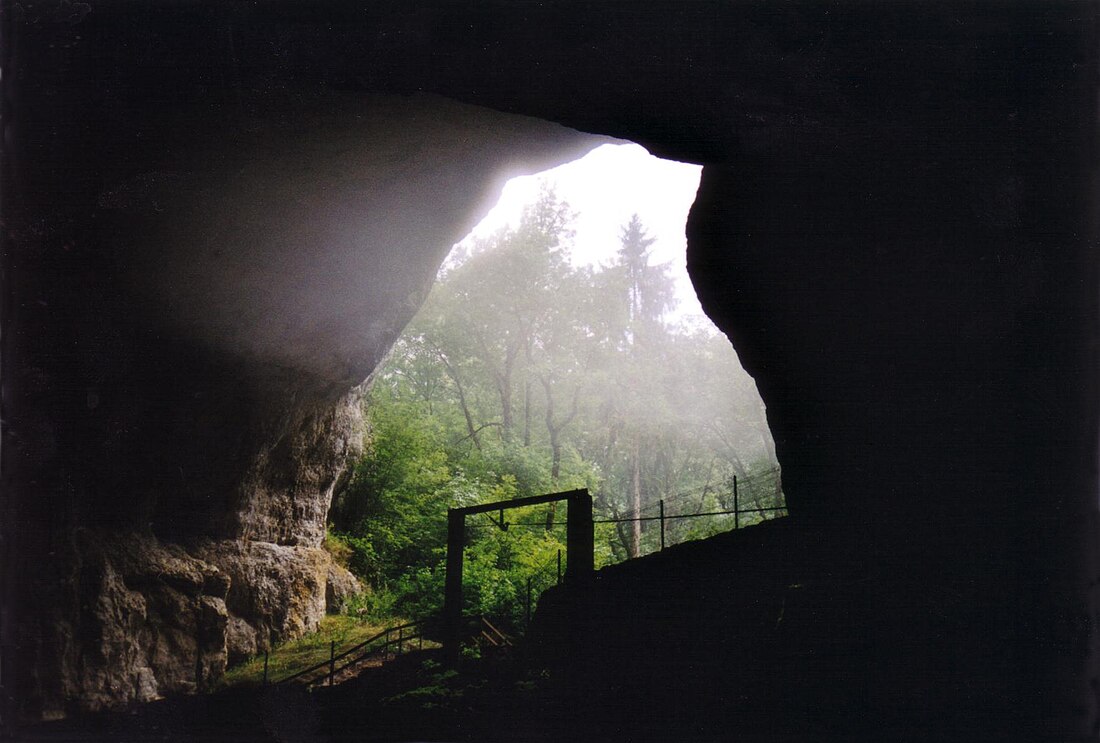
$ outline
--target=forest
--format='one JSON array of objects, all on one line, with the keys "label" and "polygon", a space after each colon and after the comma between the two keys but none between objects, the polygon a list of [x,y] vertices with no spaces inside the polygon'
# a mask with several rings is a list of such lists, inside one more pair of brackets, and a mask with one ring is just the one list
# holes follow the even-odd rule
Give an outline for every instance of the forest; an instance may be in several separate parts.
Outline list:
[{"label": "forest", "polygon": [[[578,265],[571,259],[573,210],[546,185],[516,224],[457,248],[441,270],[435,286],[383,365],[363,387],[362,404],[367,426],[362,455],[334,499],[326,546],[370,587],[358,609],[374,616],[425,617],[441,608],[448,508],[584,487],[594,496],[597,568],[677,544],[784,514],[779,469],[760,397],[726,337],[714,328],[677,320],[670,265],[651,263],[649,250],[654,240],[637,214],[621,227],[616,253],[608,265]],[[565,560],[564,508],[547,505],[508,511],[506,530],[487,517],[468,524],[464,595],[467,611],[489,615],[513,629],[521,626],[533,595],[557,581],[560,560]],[[732,516],[735,494],[742,513]]]}]

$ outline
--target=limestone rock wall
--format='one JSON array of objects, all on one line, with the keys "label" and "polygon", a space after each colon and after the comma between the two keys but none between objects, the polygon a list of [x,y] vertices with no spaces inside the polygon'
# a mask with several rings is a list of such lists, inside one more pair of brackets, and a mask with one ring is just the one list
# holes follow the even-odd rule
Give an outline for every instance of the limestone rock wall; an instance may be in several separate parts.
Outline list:
[{"label": "limestone rock wall", "polygon": [[325,551],[316,547],[279,545],[268,542],[225,540],[200,545],[195,551],[229,578],[229,587],[225,602],[233,627],[225,639],[228,655],[234,659],[244,658],[269,649],[277,642],[315,630],[327,607],[327,594],[338,589],[329,585],[329,576],[339,570]]},{"label": "limestone rock wall", "polygon": [[[349,392],[367,378],[419,306],[445,254],[492,204],[505,179],[574,158],[604,139],[548,123],[422,95],[362,94],[253,77],[246,108],[227,101],[181,109],[128,70],[123,87],[104,87],[98,54],[123,39],[85,44],[82,31],[21,18],[21,35],[30,49],[51,49],[58,31],[76,45],[63,47],[79,61],[57,79],[51,59],[26,56],[18,95],[35,98],[11,123],[21,154],[4,173],[19,180],[20,202],[7,214],[7,256],[20,255],[4,269],[16,335],[5,335],[6,383],[20,388],[4,412],[16,423],[5,428],[3,656],[7,708],[33,718],[210,686],[228,662],[315,628],[327,607],[342,604],[358,584],[320,548],[333,489],[358,445],[360,410]],[[91,530],[103,538],[75,544],[73,535]],[[86,113],[76,125],[72,106]]]},{"label": "limestone rock wall", "polygon": [[360,402],[358,396],[350,394],[320,413],[307,415],[287,425],[286,432],[259,450],[238,487],[238,501],[228,513],[225,534],[245,540],[318,548],[324,536],[327,515],[334,488],[349,459],[360,451],[362,439]]},{"label": "limestone rock wall", "polygon": [[119,532],[81,528],[72,533],[64,555],[54,554],[55,559],[65,559],[67,568],[50,603],[54,609],[41,618],[51,622],[50,633],[41,635],[42,673],[61,671],[59,678],[42,677],[38,702],[45,717],[61,715],[78,707],[92,710],[134,701],[149,701],[167,694],[211,688],[223,674],[226,663],[227,594],[231,579],[212,564],[193,557],[177,545],[164,545],[148,532]]}]

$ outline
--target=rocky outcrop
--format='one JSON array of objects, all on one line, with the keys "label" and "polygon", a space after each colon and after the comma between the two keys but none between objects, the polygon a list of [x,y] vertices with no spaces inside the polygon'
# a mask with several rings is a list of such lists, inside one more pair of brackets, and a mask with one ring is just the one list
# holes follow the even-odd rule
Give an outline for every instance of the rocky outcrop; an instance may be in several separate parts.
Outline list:
[{"label": "rocky outcrop", "polygon": [[66,545],[52,556],[70,566],[49,603],[51,610],[42,620],[50,624],[50,643],[40,646],[44,669],[60,668],[61,685],[43,685],[37,703],[44,717],[59,717],[74,709],[92,710],[215,687],[229,663],[247,658],[277,643],[316,629],[327,608],[337,611],[345,600],[362,589],[356,579],[320,548],[225,540],[184,547],[160,541],[150,533],[78,529]]},{"label": "rocky outcrop", "polygon": [[[249,112],[250,125],[226,129],[223,109],[194,108],[188,115],[163,117],[149,109],[92,127],[111,141],[92,148],[34,150],[24,181],[22,215],[6,223],[11,251],[27,258],[8,286],[20,310],[6,318],[22,327],[15,336],[19,393],[6,408],[3,523],[18,524],[18,548],[4,542],[5,621],[0,624],[6,678],[18,677],[20,713],[33,718],[75,705],[92,708],[210,684],[227,662],[315,628],[328,605],[338,606],[357,587],[320,548],[332,492],[358,442],[359,407],[349,391],[364,382],[417,309],[447,251],[491,205],[507,177],[568,161],[603,140],[561,126],[427,96],[359,95],[292,86]],[[75,532],[94,526],[113,550],[138,533],[151,566],[172,557],[227,581],[221,595],[200,594],[206,618],[187,619],[182,589],[122,580],[117,558],[85,559],[89,551],[65,548]],[[83,587],[80,602],[61,587],[75,581]],[[21,107],[30,118],[61,113]]]},{"label": "rocky outcrop", "polygon": [[346,595],[357,588],[354,577],[349,581],[327,552],[319,548],[233,540],[205,543],[195,551],[231,579],[225,602],[230,615],[231,628],[225,640],[229,656],[233,661],[268,650],[276,643],[315,630],[326,612],[329,595]]},{"label": "rocky outcrop", "polygon": [[356,576],[346,569],[335,563],[329,563],[326,587],[326,608],[329,613],[339,613],[346,609],[349,601],[363,592],[363,587]]},{"label": "rocky outcrop", "polygon": [[54,660],[65,670],[54,695],[44,694],[41,705],[46,716],[62,714],[73,707],[93,710],[132,701],[148,701],[169,693],[211,688],[220,678],[226,667],[226,630],[229,618],[226,601],[231,579],[214,565],[189,555],[180,546],[163,544],[147,532],[108,532],[101,530],[77,529],[66,549],[73,568],[60,588],[63,599],[56,616]]},{"label": "rocky outcrop", "polygon": [[261,446],[238,488],[237,501],[226,516],[225,534],[241,540],[316,548],[320,546],[325,534],[326,520],[334,488],[349,459],[360,451],[362,438],[361,396],[347,393],[337,403],[319,412],[280,422],[285,432],[266,446]]}]

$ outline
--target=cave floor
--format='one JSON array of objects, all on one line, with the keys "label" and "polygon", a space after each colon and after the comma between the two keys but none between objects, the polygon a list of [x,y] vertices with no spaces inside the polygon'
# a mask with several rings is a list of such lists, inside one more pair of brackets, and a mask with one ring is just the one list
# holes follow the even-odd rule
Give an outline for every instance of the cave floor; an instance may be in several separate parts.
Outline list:
[{"label": "cave floor", "polygon": [[594,692],[584,684],[540,670],[530,670],[507,656],[467,662],[459,671],[443,671],[436,649],[408,654],[336,686],[308,690],[298,686],[232,689],[206,695],[179,697],[121,710],[30,726],[18,731],[16,739],[29,742],[84,741],[165,741],[169,743],[327,741],[497,741],[548,743],[552,741],[746,741],[750,743],[808,741],[949,741],[1018,740],[1017,733],[996,715],[952,721],[950,736],[943,735],[944,720],[908,714],[889,719],[861,718],[835,710],[805,708],[796,702],[759,698],[726,699],[718,688],[713,695],[677,696],[675,688],[655,692],[655,679],[625,679],[622,685]]}]

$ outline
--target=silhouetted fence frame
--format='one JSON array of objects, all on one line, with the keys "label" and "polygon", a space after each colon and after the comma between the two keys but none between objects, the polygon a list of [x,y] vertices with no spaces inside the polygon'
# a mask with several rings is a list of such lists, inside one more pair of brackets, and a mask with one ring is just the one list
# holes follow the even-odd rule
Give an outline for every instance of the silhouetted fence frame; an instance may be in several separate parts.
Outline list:
[{"label": "silhouetted fence frame", "polygon": [[587,582],[594,572],[593,500],[586,488],[511,499],[476,505],[448,509],[447,545],[443,611],[444,653],[446,665],[453,667],[457,665],[460,655],[460,631],[463,597],[463,567],[466,542],[466,516],[497,513],[500,519],[495,524],[502,530],[509,529],[504,517],[506,510],[562,501],[566,502],[566,549],[569,555],[568,565],[563,577],[565,584],[575,585]]},{"label": "silhouetted fence frame", "polygon": [[[264,653],[263,686],[276,685],[297,681],[308,686],[327,680],[330,686],[334,684],[336,674],[396,647],[399,655],[407,643],[415,640],[422,650],[424,635],[424,627],[431,622],[441,622],[442,616],[436,615],[431,617],[383,629],[369,638],[337,654],[334,640],[330,645],[330,655],[328,659],[274,682],[268,680],[269,651]],[[740,508],[738,482],[735,476],[733,482],[734,509],[685,514],[666,514],[664,498],[658,501],[659,513],[655,516],[639,516],[589,520],[590,524],[643,522],[660,521],[660,551],[666,548],[666,522],[673,520],[734,515],[734,530],[740,529],[740,515],[745,514],[758,514],[787,512],[787,505],[770,507]],[[586,490],[565,493],[462,509],[451,509],[452,513],[462,511],[474,513],[492,510],[499,510],[499,521],[494,521],[491,526],[506,530],[508,526],[524,526],[545,528],[545,522],[505,522],[503,509],[559,499],[574,493],[588,495]],[[530,625],[533,606],[533,575],[526,580],[525,624]],[[556,584],[561,585],[563,577],[561,549],[556,553]],[[548,566],[548,562],[536,569],[536,574]],[[485,616],[476,615],[484,622]],[[465,619],[473,618],[466,614]]]},{"label": "silhouetted fence frame", "polygon": [[[734,531],[741,528],[741,516],[748,514],[786,513],[788,509],[786,505],[769,507],[741,508],[736,507],[730,510],[709,511],[684,514],[666,514],[665,509],[665,500],[661,499],[655,504],[660,510],[658,515],[599,519],[593,519],[592,524],[643,522],[660,521],[660,550],[666,549],[666,522],[671,520],[734,515]],[[542,529],[546,529],[545,522],[524,522],[507,522],[507,526],[524,527]],[[498,523],[469,525],[475,528],[499,528]],[[561,551],[558,549],[558,583],[561,583]],[[552,528],[561,527],[565,524],[555,523]]]}]

